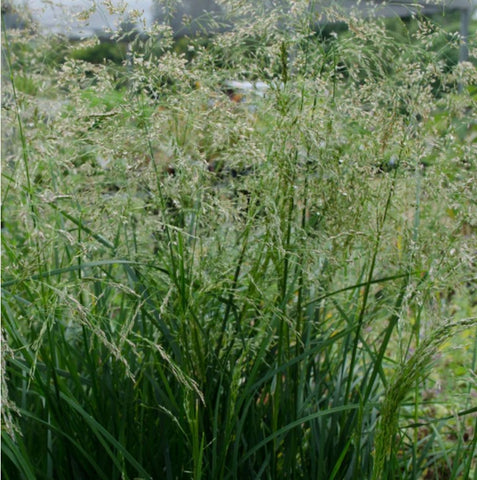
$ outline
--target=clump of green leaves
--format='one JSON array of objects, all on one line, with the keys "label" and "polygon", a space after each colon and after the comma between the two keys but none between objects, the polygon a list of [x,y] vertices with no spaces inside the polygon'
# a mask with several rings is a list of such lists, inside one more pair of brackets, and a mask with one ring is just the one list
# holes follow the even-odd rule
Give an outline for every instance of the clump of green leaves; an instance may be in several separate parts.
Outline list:
[{"label": "clump of green leaves", "polygon": [[[476,364],[475,309],[475,97],[475,64],[442,65],[427,21],[399,42],[384,23],[328,10],[326,15],[343,23],[340,33],[317,34],[320,17],[308,2],[289,2],[269,10],[252,2],[223,2],[228,28],[208,39],[192,36],[177,49],[170,25],[154,26],[155,36],[135,38],[122,65],[71,58],[45,65],[39,52],[50,54],[44,38],[3,35],[10,76],[3,90],[3,322],[5,349],[2,371],[8,398],[2,417],[3,474],[8,478],[277,478],[420,478],[438,473],[456,479],[474,474],[476,439],[472,424],[472,372]],[[463,369],[458,399],[438,386],[445,376],[445,357],[437,358],[440,344],[460,330],[458,357]],[[265,81],[267,93],[231,91],[230,80]],[[446,428],[460,439],[450,446]]]}]

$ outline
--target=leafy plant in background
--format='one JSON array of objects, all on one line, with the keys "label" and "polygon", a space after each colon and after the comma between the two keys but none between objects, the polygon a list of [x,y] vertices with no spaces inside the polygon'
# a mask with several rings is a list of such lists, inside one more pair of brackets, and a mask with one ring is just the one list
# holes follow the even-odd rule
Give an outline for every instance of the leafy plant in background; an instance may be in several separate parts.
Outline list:
[{"label": "leafy plant in background", "polygon": [[[178,48],[167,25],[155,27],[156,36],[136,38],[123,65],[87,62],[77,56],[80,44],[60,63],[46,46],[49,39],[4,31],[4,51],[10,78],[3,88],[3,347],[2,472],[6,478],[146,478],[269,479],[464,478],[475,476],[475,371],[477,340],[475,333],[475,97],[471,96],[477,73],[472,62],[448,67],[439,62],[434,40],[447,38],[447,32],[428,28],[428,20],[415,19],[419,27],[399,41],[384,24],[329,10],[326,16],[342,21],[344,32],[317,35],[318,18],[309,2],[294,2],[266,11],[252,2],[230,3],[226,30],[210,38],[187,38],[187,56]],[[267,82],[266,96],[249,94],[236,104],[224,87],[230,79]],[[444,358],[461,358],[464,373],[457,386],[447,385]]]}]

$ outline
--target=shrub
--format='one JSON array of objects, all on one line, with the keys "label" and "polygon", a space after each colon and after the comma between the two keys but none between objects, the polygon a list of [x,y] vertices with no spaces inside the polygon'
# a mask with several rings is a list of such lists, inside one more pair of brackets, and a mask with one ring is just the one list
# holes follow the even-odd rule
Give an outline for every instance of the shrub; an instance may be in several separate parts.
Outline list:
[{"label": "shrub", "polygon": [[[75,59],[41,69],[15,56],[15,41],[28,45],[29,39],[5,36],[5,54],[13,82],[3,90],[5,150],[3,158],[3,362],[2,472],[6,478],[178,478],[236,479],[469,478],[475,471],[475,408],[471,404],[476,359],[475,314],[475,99],[471,94],[477,75],[472,62],[448,68],[435,61],[439,54],[423,29],[400,44],[382,22],[335,14],[348,25],[347,31],[322,38],[311,28],[317,22],[303,2],[264,12],[252,2],[230,3],[229,12],[235,28],[215,35],[205,47],[203,38],[189,38],[190,57],[177,52],[166,25],[160,53],[147,51],[156,42],[138,37],[130,65],[90,64]],[[42,88],[26,97],[16,82],[34,73],[56,97],[60,109],[46,118],[39,114]],[[235,104],[220,86],[232,79],[267,81],[268,92]],[[451,385],[445,361],[453,358],[463,369],[458,385]]]}]

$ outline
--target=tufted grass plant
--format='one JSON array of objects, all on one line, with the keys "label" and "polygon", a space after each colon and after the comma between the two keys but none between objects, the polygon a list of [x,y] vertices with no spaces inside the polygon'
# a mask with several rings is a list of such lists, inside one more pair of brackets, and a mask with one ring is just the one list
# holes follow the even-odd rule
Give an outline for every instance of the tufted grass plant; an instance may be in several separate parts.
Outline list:
[{"label": "tufted grass plant", "polygon": [[[323,32],[310,2],[293,2],[265,12],[253,2],[230,2],[225,30],[207,39],[199,36],[186,39],[188,55],[179,52],[167,24],[156,28],[153,37],[135,39],[125,64],[86,62],[75,55],[59,60],[48,48],[48,39],[3,30],[6,71],[2,93],[2,226],[3,230],[2,357],[2,473],[6,478],[277,479],[466,479],[476,475],[475,382],[477,347],[475,305],[476,166],[475,55],[466,64],[445,64],[435,44],[454,48],[446,31],[424,19],[416,19],[418,28],[399,38],[382,23],[327,10],[328,18],[342,21],[341,33]],[[230,79],[266,82],[266,95],[249,93],[237,104],[225,87]]]}]

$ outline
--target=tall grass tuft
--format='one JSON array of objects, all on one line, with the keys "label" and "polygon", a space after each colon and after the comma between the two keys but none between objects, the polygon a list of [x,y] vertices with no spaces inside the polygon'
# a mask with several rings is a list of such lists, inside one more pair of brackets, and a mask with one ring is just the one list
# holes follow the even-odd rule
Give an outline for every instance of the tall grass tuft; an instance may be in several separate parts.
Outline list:
[{"label": "tall grass tuft", "polygon": [[[475,36],[469,35],[471,61],[461,64],[443,60],[442,45],[455,50],[455,40],[439,23],[416,17],[409,22],[369,20],[310,2],[281,2],[275,9],[249,2],[221,2],[227,15],[218,34],[174,40],[170,25],[155,26],[150,36],[132,38],[124,63],[88,61],[73,52],[87,52],[92,40],[51,52],[50,39],[26,32],[3,31],[7,75],[2,90],[2,239],[3,245],[2,342],[2,473],[6,479],[66,478],[85,479],[371,479],[470,478],[476,475],[475,390],[476,339],[475,188]],[[231,80],[266,83],[266,91],[230,91]]]}]

